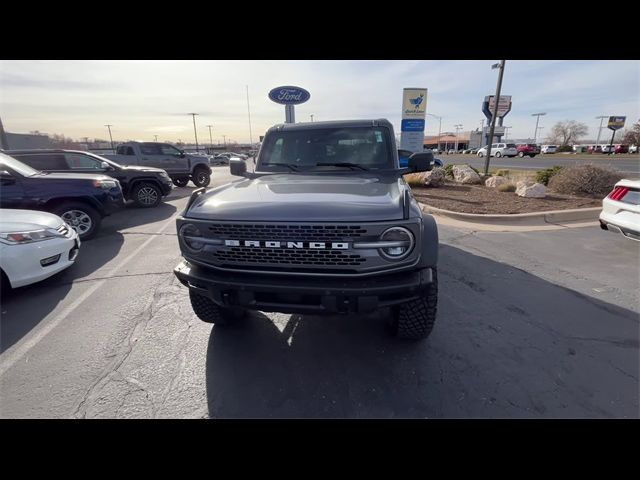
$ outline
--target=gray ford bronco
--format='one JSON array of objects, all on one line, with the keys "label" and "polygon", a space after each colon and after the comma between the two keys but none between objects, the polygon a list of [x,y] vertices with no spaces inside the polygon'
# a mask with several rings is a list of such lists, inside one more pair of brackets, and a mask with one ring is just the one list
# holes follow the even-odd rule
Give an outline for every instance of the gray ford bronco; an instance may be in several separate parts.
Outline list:
[{"label": "gray ford bronco", "polygon": [[407,173],[432,170],[434,161],[432,152],[416,153],[409,157],[407,168],[400,169],[393,128],[389,121],[381,119],[287,124],[276,125],[267,131],[253,172],[248,172],[245,160],[231,159],[230,172],[245,179],[205,191],[204,187],[195,191],[177,222],[178,238],[183,260],[173,271],[181,283],[188,287],[193,310],[201,320],[223,326],[241,318],[247,310],[307,314],[344,314],[388,308],[391,329],[398,337],[415,339],[426,338],[433,328],[437,306],[438,231],[433,217],[421,211],[402,175]]}]

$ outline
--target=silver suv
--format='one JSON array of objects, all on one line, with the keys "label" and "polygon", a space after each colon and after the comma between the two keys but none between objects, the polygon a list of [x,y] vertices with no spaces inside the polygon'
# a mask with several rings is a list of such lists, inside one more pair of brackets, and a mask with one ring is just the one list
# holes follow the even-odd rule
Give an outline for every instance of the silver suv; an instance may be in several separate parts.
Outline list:
[{"label": "silver suv", "polygon": [[[491,156],[500,157],[515,157],[518,153],[516,145],[512,143],[495,143],[491,145]],[[487,155],[488,146],[485,146],[478,150],[477,155],[479,157],[483,157]]]}]

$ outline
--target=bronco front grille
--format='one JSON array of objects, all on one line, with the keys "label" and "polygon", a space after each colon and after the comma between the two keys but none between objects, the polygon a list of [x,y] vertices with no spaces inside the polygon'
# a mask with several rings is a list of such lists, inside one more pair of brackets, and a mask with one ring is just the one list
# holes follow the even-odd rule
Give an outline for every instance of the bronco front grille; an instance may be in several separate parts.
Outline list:
[{"label": "bronco front grille", "polygon": [[277,225],[243,224],[214,224],[209,226],[210,236],[220,238],[231,238],[241,240],[302,240],[306,241],[343,240],[360,237],[366,234],[368,231],[360,226],[310,225],[295,225],[285,224]]},{"label": "bronco front grille", "polygon": [[367,260],[358,254],[352,254],[334,250],[288,249],[253,248],[249,249],[241,247],[231,247],[233,248],[215,251],[213,255],[221,264],[250,264],[293,265],[352,266],[359,266]]}]

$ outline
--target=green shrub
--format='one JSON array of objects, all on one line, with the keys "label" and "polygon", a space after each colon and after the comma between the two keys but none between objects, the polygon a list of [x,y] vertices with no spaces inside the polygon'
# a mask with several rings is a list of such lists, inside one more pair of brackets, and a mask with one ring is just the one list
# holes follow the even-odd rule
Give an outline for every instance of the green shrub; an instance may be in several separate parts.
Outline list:
[{"label": "green shrub", "polygon": [[564,168],[561,166],[554,166],[554,167],[542,170],[536,172],[536,182],[541,183],[548,187],[549,182],[552,177],[560,172]]},{"label": "green shrub", "polygon": [[508,176],[510,171],[507,169],[498,169],[495,173],[495,175],[500,176]]},{"label": "green shrub", "polygon": [[561,170],[550,178],[549,183],[550,189],[562,194],[585,196],[602,197],[611,191],[616,183],[624,177],[616,170],[607,167],[603,167],[592,165],[579,165],[566,167]]},{"label": "green shrub", "polygon": [[507,184],[502,184],[497,187],[497,190],[501,192],[515,192],[517,186],[512,183],[505,183]]},{"label": "green shrub", "polygon": [[451,178],[455,177],[454,176],[453,173],[453,169],[454,165],[452,164],[448,164],[443,167],[446,177]]},{"label": "green shrub", "polygon": [[557,148],[557,152],[559,153],[566,152],[573,152],[573,147],[568,145],[563,145],[565,146],[560,146]]}]

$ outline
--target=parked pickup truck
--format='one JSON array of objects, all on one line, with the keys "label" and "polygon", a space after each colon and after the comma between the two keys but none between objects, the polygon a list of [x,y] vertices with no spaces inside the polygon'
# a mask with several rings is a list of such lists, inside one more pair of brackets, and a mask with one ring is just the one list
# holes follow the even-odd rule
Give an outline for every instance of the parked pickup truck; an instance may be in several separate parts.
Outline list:
[{"label": "parked pickup truck", "polygon": [[207,187],[210,182],[211,170],[208,157],[201,155],[190,155],[169,144],[152,142],[126,142],[118,146],[115,155],[101,155],[106,158],[112,160],[121,165],[135,165],[159,168],[167,172],[176,186],[185,187],[190,180],[198,187]]}]

